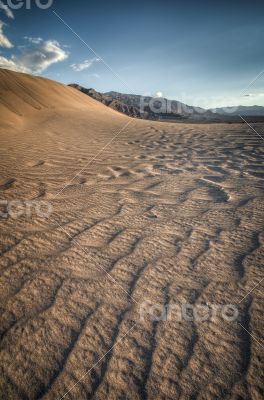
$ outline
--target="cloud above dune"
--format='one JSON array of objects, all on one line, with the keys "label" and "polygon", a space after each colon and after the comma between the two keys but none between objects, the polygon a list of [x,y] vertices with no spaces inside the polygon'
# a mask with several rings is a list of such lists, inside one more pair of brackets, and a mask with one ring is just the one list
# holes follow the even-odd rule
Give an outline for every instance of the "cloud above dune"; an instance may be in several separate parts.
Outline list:
[{"label": "cloud above dune", "polygon": [[71,65],[71,67],[75,72],[79,72],[89,68],[95,63],[100,61],[100,59],[98,58],[92,58],[91,60],[87,59],[80,63],[74,64]]},{"label": "cloud above dune", "polygon": [[12,10],[5,4],[0,0],[0,11],[3,11],[8,18],[10,18],[14,19],[14,15]]},{"label": "cloud above dune", "polygon": [[2,56],[0,56],[0,68],[2,68],[12,70],[18,72],[28,73],[31,71],[29,71],[25,68],[22,66],[17,65],[15,62],[10,59],[8,59]]},{"label": "cloud above dune", "polygon": [[22,66],[26,68],[34,73],[40,73],[44,71],[48,68],[53,64],[66,60],[68,57],[68,53],[60,47],[59,43],[55,41],[49,40],[50,41],[40,42],[38,45],[24,49],[20,56],[15,56],[14,60],[17,64]]},{"label": "cloud above dune", "polygon": [[[13,46],[13,45],[4,33],[3,31],[4,27],[6,24],[2,21],[0,19],[0,47],[7,48],[12,48]],[[4,12],[5,16],[9,18],[14,19],[14,15],[11,9],[5,4],[0,0],[0,11]]]},{"label": "cloud above dune", "polygon": [[10,60],[4,57],[0,57],[0,67],[9,69],[21,72],[32,73],[41,73],[47,69],[52,65],[59,62],[63,61],[67,59],[69,54],[63,49],[57,41],[51,41],[53,40],[45,41],[40,40],[31,42],[34,46],[26,46],[20,49],[20,55],[13,55]]},{"label": "cloud above dune", "polygon": [[13,46],[13,45],[10,41],[5,35],[3,31],[3,29],[6,24],[0,20],[0,47],[7,48],[12,48]]}]

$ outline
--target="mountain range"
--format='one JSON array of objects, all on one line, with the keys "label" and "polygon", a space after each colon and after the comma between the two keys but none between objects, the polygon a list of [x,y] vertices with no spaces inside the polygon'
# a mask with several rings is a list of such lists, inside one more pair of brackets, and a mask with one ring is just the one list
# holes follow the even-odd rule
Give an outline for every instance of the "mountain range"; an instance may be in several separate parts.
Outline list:
[{"label": "mountain range", "polygon": [[112,91],[104,93],[101,93],[92,88],[87,89],[77,84],[68,85],[74,88],[113,109],[129,116],[144,119],[155,120],[178,121],[184,120],[217,122],[226,121],[236,122],[240,120],[240,116],[249,117],[253,118],[253,120],[264,119],[264,107],[260,106],[249,106],[227,107],[212,109],[206,109],[199,107],[187,105],[176,100],[170,100],[165,98],[136,95],[137,94],[128,94]]},{"label": "mountain range", "polygon": [[242,105],[235,107],[236,106],[231,107],[217,108],[215,110],[216,113],[223,115],[231,115],[252,116],[264,116],[264,107],[256,105],[250,106],[241,106]]}]

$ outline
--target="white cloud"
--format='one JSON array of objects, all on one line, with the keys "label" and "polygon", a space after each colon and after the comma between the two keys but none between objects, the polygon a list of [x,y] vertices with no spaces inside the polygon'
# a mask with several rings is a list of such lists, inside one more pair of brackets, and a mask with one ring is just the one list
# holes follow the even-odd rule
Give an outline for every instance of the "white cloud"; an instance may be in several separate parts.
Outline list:
[{"label": "white cloud", "polygon": [[68,54],[61,48],[59,43],[55,41],[49,40],[51,41],[44,41],[32,47],[26,47],[21,50],[21,54],[13,56],[9,59],[0,56],[0,67],[9,69],[21,72],[32,73],[41,73],[51,66],[53,64],[58,62],[63,61],[68,58]]},{"label": "white cloud", "polygon": [[89,60],[88,59],[83,61],[83,62],[76,64],[72,64],[71,67],[74,71],[79,72],[89,68],[96,62],[98,62],[101,60],[98,58],[94,58]]},{"label": "white cloud", "polygon": [[3,32],[3,28],[5,25],[0,19],[0,47],[8,48],[12,48],[13,46],[11,42],[9,40],[4,34]]},{"label": "white cloud", "polygon": [[30,47],[23,50],[21,55],[14,57],[14,61],[33,72],[34,73],[40,73],[44,71],[53,64],[67,59],[68,55],[60,46],[58,42],[49,40],[49,41],[41,42],[38,46]]},{"label": "white cloud", "polygon": [[4,57],[0,56],[0,68],[8,69],[11,70],[19,72],[28,73],[30,73],[31,72],[24,67],[20,65],[18,65],[13,61]]},{"label": "white cloud", "polygon": [[10,18],[14,19],[14,15],[11,9],[0,0],[0,10],[1,10],[5,13],[8,18]]},{"label": "white cloud", "polygon": [[163,97],[163,93],[161,91],[157,91],[159,92],[156,92],[154,97],[161,98]]}]

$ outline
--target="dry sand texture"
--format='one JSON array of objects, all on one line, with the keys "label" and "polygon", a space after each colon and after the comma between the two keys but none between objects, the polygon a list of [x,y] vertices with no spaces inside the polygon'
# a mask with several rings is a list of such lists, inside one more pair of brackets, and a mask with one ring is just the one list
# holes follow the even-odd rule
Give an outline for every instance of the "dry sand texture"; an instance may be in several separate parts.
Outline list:
[{"label": "dry sand texture", "polygon": [[[53,212],[46,219],[35,212],[15,218],[0,218],[1,242],[0,310],[1,314],[0,373],[1,399],[134,399],[200,399],[264,399],[263,281],[263,258],[264,244],[263,221],[263,142],[247,125],[215,125],[168,124],[130,119],[72,89],[53,82],[0,70],[0,163],[1,169],[0,200],[46,201],[51,205]],[[203,321],[193,318],[189,320],[173,317],[167,320],[140,317],[143,301],[162,306],[187,303],[193,305],[234,304],[239,312],[237,319],[231,322],[217,316]],[[123,127],[121,134],[102,152],[96,155]],[[263,126],[255,125],[256,129],[263,133]]]}]

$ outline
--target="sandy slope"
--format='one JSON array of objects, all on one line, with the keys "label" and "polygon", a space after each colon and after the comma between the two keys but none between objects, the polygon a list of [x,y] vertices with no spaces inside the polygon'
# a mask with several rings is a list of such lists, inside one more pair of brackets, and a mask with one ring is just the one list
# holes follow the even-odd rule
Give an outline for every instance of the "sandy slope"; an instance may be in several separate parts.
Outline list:
[{"label": "sandy slope", "polygon": [[[233,399],[264,399],[263,282],[258,285],[263,277],[264,234],[263,229],[263,142],[245,125],[198,125],[157,123],[130,119],[71,89],[50,81],[0,70],[0,200],[23,200],[46,201],[52,205],[53,212],[48,219],[37,215],[0,219],[1,241],[0,309],[1,313],[0,374],[1,398],[6,399],[73,399]],[[230,323],[219,316],[202,321],[179,319],[174,315],[167,322],[140,317],[140,310],[147,299],[151,304],[170,305],[190,303],[194,305],[233,304],[239,309],[238,318]],[[118,138],[92,161],[93,157],[125,126]],[[263,132],[263,126],[257,124],[256,129]],[[71,180],[80,169],[82,174]]]}]

